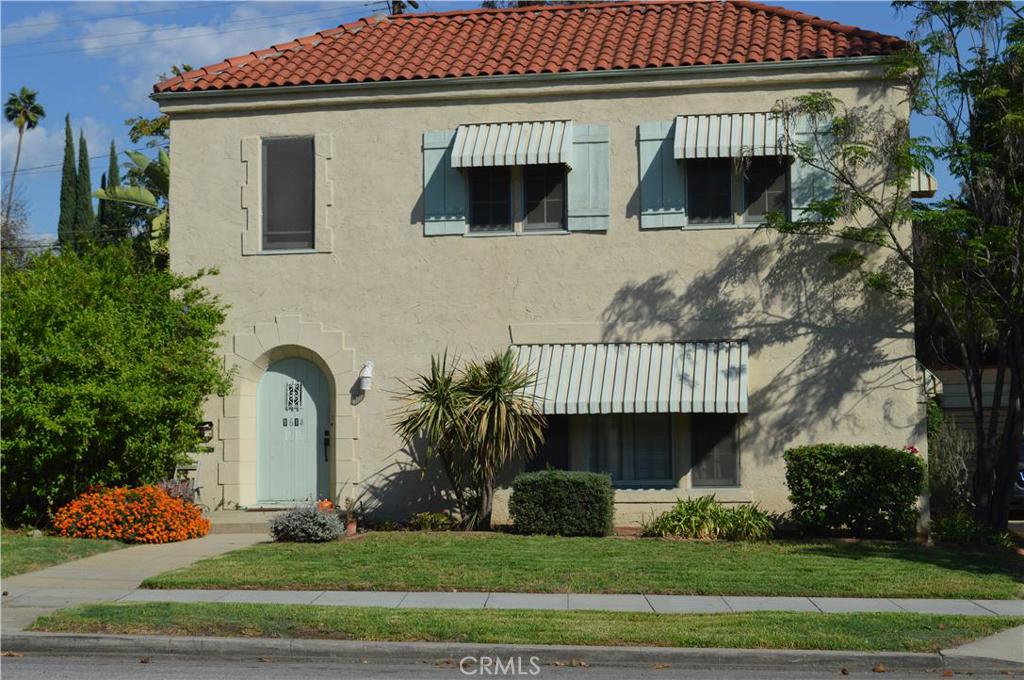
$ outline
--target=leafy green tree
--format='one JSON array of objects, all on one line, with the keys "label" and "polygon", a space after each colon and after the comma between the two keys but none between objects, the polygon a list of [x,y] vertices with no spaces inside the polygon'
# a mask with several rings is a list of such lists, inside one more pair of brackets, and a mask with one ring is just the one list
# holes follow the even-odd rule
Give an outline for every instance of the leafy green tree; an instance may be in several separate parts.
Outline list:
[{"label": "leafy green tree", "polygon": [[11,92],[5,104],[4,111],[5,119],[17,127],[18,131],[18,141],[15,158],[9,182],[8,193],[3,218],[5,223],[10,220],[10,211],[14,203],[14,187],[19,164],[24,134],[27,130],[31,130],[37,127],[41,119],[45,117],[45,110],[37,100],[38,92],[22,86],[17,93]]},{"label": "leafy green tree", "polygon": [[[817,92],[779,103],[778,111],[788,122],[789,142],[795,154],[832,188],[829,196],[810,201],[807,211],[789,216],[770,215],[769,226],[794,238],[809,238],[837,244],[832,260],[839,267],[860,273],[866,288],[908,298],[915,295],[939,326],[953,353],[945,361],[963,369],[974,418],[973,512],[976,523],[1001,531],[1006,528],[1024,421],[1024,116],[1024,18],[1010,3],[964,2],[898,2],[897,9],[914,11],[913,47],[893,61],[889,76],[907,92],[913,110],[937,122],[940,132],[935,140],[911,138],[906,114],[878,107],[849,107],[828,92]],[[909,191],[914,174],[930,169],[933,158],[944,159],[959,182],[959,193],[935,205],[914,204]],[[982,391],[985,372],[995,374],[995,396],[987,399]],[[1006,402],[1006,410],[988,406]]]},{"label": "leafy green tree", "polygon": [[147,258],[139,258],[129,242],[35,257],[21,269],[4,262],[2,273],[2,299],[5,326],[0,343],[3,385],[0,478],[3,486],[2,509],[5,523],[43,523],[54,509],[92,485],[138,485],[167,477],[188,452],[201,444],[196,428],[207,394],[225,392],[230,384],[216,352],[225,307],[199,283],[203,273],[185,277],[155,268]]},{"label": "leafy green tree", "polygon": [[135,165],[136,174],[141,179],[140,184],[131,185],[109,186],[96,192],[95,196],[104,202],[127,206],[135,206],[146,210],[149,218],[147,233],[149,247],[152,252],[161,256],[166,255],[169,224],[169,212],[167,199],[169,193],[170,163],[168,154],[161,149],[155,161],[140,152],[128,151],[126,153]]},{"label": "leafy green tree", "polygon": [[413,449],[421,442],[425,447],[426,461],[439,461],[449,482],[455,503],[466,525],[471,527],[489,524],[493,503],[494,486],[499,470],[511,462],[530,458],[544,439],[545,420],[530,397],[525,396],[524,391],[536,377],[518,366],[511,351],[507,350],[480,362],[471,362],[460,368],[457,362],[449,362],[447,354],[432,357],[430,372],[416,377],[399,397],[404,403],[395,423],[396,433]]},{"label": "leafy green tree", "polygon": [[87,144],[84,132],[80,130],[78,153],[78,163],[76,193],[76,206],[75,229],[79,242],[91,241],[98,242],[97,224],[93,208],[90,168]]},{"label": "leafy green tree", "polygon": [[59,213],[57,234],[59,242],[63,250],[74,250],[79,246],[75,231],[77,208],[77,189],[78,185],[77,172],[75,164],[75,150],[70,121],[70,114],[65,116],[65,139],[59,205],[60,209]]}]

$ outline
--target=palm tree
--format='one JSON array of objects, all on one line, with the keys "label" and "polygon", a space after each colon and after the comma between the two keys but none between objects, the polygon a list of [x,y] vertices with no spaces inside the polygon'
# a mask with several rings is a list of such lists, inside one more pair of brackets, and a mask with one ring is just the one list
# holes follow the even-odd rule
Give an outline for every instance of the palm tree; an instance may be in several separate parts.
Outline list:
[{"label": "palm tree", "polygon": [[169,155],[163,150],[159,150],[156,161],[137,151],[127,151],[126,153],[135,165],[138,173],[146,185],[125,185],[106,187],[94,192],[93,196],[103,200],[146,208],[153,212],[150,222],[150,244],[154,252],[165,252],[168,234],[169,210],[167,202],[169,192],[170,170]]},{"label": "palm tree", "polygon": [[411,448],[423,442],[427,459],[440,462],[451,487],[455,502],[467,527],[487,522],[492,510],[495,480],[502,466],[514,460],[530,458],[544,439],[545,419],[525,389],[535,381],[535,376],[519,367],[511,350],[495,355],[481,363],[473,362],[460,371],[456,361],[450,362],[446,354],[431,359],[431,371],[406,384],[400,397],[405,403],[395,423],[395,431]]},{"label": "palm tree", "polygon": [[19,164],[23,138],[25,131],[34,129],[45,115],[45,109],[35,100],[38,93],[23,86],[18,93],[11,92],[5,104],[4,114],[7,121],[17,126],[19,134],[15,159],[11,175],[7,201],[5,209],[4,219],[6,223],[10,218],[11,207],[13,203],[15,179]]}]

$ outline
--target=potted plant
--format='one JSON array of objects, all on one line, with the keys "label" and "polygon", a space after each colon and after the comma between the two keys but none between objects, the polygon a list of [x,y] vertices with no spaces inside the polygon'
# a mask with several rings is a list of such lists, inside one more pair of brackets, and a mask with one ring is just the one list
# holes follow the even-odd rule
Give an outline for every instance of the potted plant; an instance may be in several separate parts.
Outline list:
[{"label": "potted plant", "polygon": [[350,497],[346,497],[345,502],[345,532],[346,536],[351,537],[355,536],[357,532],[356,511],[356,501]]}]

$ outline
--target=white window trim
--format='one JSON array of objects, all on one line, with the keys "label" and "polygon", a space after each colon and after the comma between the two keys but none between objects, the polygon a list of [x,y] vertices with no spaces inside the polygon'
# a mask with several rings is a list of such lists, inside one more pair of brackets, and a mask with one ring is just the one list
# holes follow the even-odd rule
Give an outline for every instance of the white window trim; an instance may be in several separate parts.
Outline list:
[{"label": "white window trim", "polygon": [[[328,171],[329,163],[333,156],[333,134],[297,133],[286,135],[249,136],[241,139],[240,158],[242,167],[240,208],[244,214],[241,238],[242,256],[259,255],[297,255],[333,252],[333,229],[330,225],[330,211],[333,206],[333,181],[329,179]],[[314,249],[263,249],[263,192],[262,183],[263,140],[277,137],[312,137],[314,142],[315,182],[314,205]]]}]

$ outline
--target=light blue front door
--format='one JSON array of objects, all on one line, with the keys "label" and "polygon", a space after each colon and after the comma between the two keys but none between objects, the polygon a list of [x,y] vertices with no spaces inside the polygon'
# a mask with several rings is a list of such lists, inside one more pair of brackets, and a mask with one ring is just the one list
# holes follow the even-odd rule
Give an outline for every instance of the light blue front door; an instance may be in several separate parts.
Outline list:
[{"label": "light blue front door", "polygon": [[270,366],[260,380],[257,399],[257,498],[264,503],[310,501],[329,496],[329,476],[328,451],[324,443],[329,440],[329,420],[330,394],[326,378],[314,364],[304,359],[292,358],[279,361]]}]

